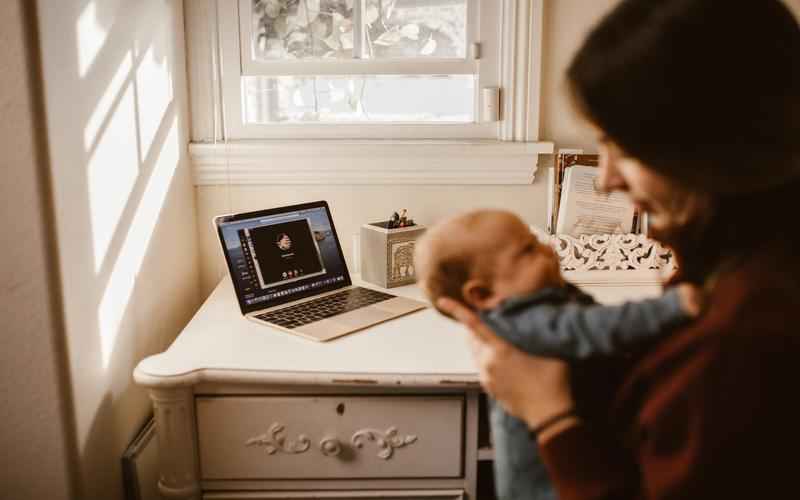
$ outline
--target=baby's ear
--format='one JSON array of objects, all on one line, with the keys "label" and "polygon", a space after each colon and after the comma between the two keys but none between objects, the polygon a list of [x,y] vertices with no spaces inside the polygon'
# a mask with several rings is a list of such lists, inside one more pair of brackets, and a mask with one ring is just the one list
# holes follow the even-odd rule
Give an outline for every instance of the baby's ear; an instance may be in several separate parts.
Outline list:
[{"label": "baby's ear", "polygon": [[478,279],[469,279],[462,287],[462,293],[465,303],[472,308],[478,310],[482,310],[490,308],[489,304],[493,295],[491,288],[485,281]]}]

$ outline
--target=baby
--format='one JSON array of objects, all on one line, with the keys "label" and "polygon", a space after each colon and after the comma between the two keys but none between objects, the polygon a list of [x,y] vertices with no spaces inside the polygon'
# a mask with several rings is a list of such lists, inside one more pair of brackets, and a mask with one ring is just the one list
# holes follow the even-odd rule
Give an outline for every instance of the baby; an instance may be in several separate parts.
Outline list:
[{"label": "baby", "polygon": [[[524,223],[512,213],[498,210],[478,210],[445,221],[431,229],[417,245],[415,259],[419,283],[433,304],[441,297],[450,297],[477,311],[485,323],[500,336],[528,353],[574,361],[595,357],[623,354],[665,334],[700,313],[699,291],[688,285],[681,285],[667,290],[661,297],[614,306],[602,306],[562,278],[558,256],[549,245],[540,244]],[[491,428],[495,453],[495,483],[499,500],[556,499],[555,495],[526,423],[509,415],[496,403],[492,401]]]}]

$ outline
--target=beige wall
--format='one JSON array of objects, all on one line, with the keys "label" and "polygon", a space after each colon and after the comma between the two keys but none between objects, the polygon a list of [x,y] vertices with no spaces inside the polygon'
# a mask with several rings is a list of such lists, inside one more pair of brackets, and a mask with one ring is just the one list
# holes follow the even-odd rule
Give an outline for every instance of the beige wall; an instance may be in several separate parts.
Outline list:
[{"label": "beige wall", "polygon": [[541,139],[554,141],[557,148],[581,148],[589,152],[596,150],[592,136],[584,124],[577,119],[566,96],[564,85],[564,74],[572,56],[592,26],[601,19],[603,15],[617,4],[619,0],[545,0],[545,8],[543,54],[543,69],[541,119]]},{"label": "beige wall", "polygon": [[68,372],[74,409],[75,462],[82,499],[122,499],[121,458],[124,449],[152,409],[147,394],[132,382],[132,370],[142,357],[166,349],[198,305],[195,197],[186,160],[187,112],[182,4],[174,0],[38,0],[39,23],[47,119],[45,130],[49,139],[56,241],[47,241],[47,252],[58,257],[61,273]]},{"label": "beige wall", "polygon": [[[448,214],[475,207],[503,207],[517,212],[530,223],[543,226],[546,216],[545,168],[553,163],[551,158],[542,158],[536,181],[530,186],[294,186],[197,186],[202,292],[207,295],[226,271],[210,221],[214,215],[234,211],[253,210],[288,203],[325,199],[329,201],[346,256],[350,257],[352,250],[352,236],[362,223],[387,217],[395,209],[406,207],[417,221],[431,223]],[[586,32],[617,0],[545,0],[541,121],[541,139],[555,142],[558,148],[582,148],[589,152],[594,150],[591,136],[575,118],[563,93],[563,71]]]},{"label": "beige wall", "polygon": [[44,121],[40,111],[41,96],[34,84],[37,52],[34,16],[26,0],[0,1],[0,60],[4,69],[0,73],[0,133],[0,199],[3,203],[0,222],[3,228],[3,257],[0,261],[0,315],[3,319],[0,369],[0,497],[19,499],[37,498],[70,499],[72,484],[69,458],[74,451],[68,418],[69,400],[64,391],[63,370],[63,330],[60,320],[57,271],[50,247],[53,236],[47,189],[46,144],[38,134]]}]

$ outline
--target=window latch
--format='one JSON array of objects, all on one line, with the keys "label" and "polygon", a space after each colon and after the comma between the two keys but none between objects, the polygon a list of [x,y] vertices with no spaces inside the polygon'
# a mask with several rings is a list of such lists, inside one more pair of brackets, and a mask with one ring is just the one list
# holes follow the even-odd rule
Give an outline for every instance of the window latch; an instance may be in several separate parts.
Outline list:
[{"label": "window latch", "polygon": [[471,59],[476,60],[482,59],[481,58],[481,45],[479,42],[475,42],[470,45],[470,55]]}]

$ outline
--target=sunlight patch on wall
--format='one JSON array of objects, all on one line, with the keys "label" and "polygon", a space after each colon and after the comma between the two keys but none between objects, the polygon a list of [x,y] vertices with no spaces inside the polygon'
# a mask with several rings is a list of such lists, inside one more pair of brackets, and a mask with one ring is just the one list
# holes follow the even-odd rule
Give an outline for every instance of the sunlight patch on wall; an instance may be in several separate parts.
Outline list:
[{"label": "sunlight patch on wall", "polygon": [[84,132],[84,145],[86,152],[90,151],[93,145],[97,139],[104,123],[113,111],[113,105],[118,96],[122,95],[122,90],[132,71],[133,61],[131,52],[129,50],[124,56],[117,70],[96,106],[88,120]]},{"label": "sunlight patch on wall", "polygon": [[146,158],[167,109],[173,98],[172,89],[172,80],[166,56],[161,56],[160,61],[156,53],[156,42],[163,51],[168,45],[161,40],[157,40],[148,50],[138,65],[136,72],[136,86],[140,103],[139,110],[140,152],[142,158]]},{"label": "sunlight patch on wall", "polygon": [[88,165],[88,182],[95,265],[95,271],[100,271],[120,220],[139,175],[139,161],[136,136],[134,132],[136,121],[136,112],[133,87],[129,86],[123,92],[118,106],[110,118],[106,129],[99,140]]},{"label": "sunlight patch on wall", "polygon": [[108,284],[103,294],[98,310],[98,318],[103,368],[108,368],[124,315],[129,305],[138,274],[141,268],[173,178],[179,162],[180,148],[178,129],[178,118],[174,117],[163,146],[155,163],[149,180],[132,222],[126,235],[118,258],[114,265]]},{"label": "sunlight patch on wall", "polygon": [[107,30],[101,26],[97,17],[97,7],[95,2],[91,1],[85,6],[78,19],[76,27],[79,70],[79,77],[84,78],[104,45],[108,34]]}]

